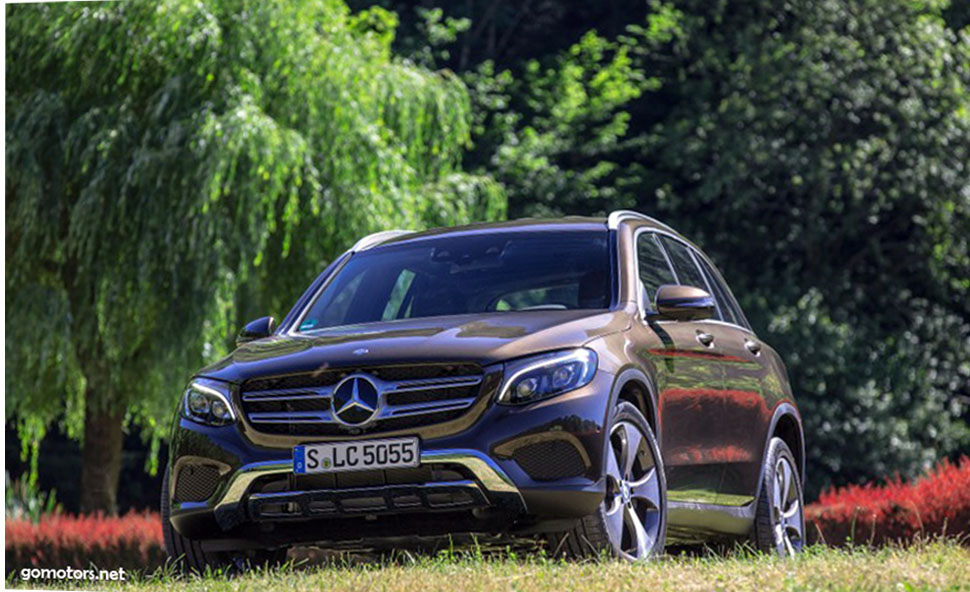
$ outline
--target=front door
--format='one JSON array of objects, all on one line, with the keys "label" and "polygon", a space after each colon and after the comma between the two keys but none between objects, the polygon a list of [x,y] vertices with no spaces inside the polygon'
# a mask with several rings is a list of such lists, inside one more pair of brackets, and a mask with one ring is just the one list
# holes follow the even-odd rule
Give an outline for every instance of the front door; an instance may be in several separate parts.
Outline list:
[{"label": "front door", "polygon": [[[661,450],[666,469],[668,497],[671,501],[713,504],[716,500],[724,468],[714,453],[719,445],[717,437],[723,414],[723,403],[718,397],[724,381],[721,348],[702,322],[652,321],[637,328],[639,343],[651,344],[636,350],[644,362],[656,368]],[[644,231],[637,237],[637,256],[643,303],[649,312],[657,290],[662,284],[678,284],[678,279],[670,265],[672,260],[663,251],[656,235]]]}]

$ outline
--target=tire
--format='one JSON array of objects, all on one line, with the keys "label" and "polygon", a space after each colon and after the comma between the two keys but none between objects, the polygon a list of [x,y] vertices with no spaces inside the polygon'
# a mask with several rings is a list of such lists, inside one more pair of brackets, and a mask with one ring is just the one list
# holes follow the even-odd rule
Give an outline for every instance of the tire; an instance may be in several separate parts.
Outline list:
[{"label": "tire", "polygon": [[803,510],[804,506],[802,487],[796,462],[793,454],[785,442],[779,438],[772,438],[769,443],[769,447],[763,471],[762,485],[760,490],[755,520],[751,536],[754,547],[761,552],[776,554],[784,557],[800,553],[804,545],[805,531]]},{"label": "tire", "polygon": [[[604,469],[607,481],[605,498],[593,513],[581,519],[575,527],[565,532],[547,534],[547,541],[554,555],[576,558],[600,557],[605,555],[630,561],[642,561],[661,555],[664,548],[667,520],[666,484],[663,464],[658,445],[652,430],[640,411],[632,403],[621,401],[616,407],[609,427]],[[636,451],[632,458],[626,453],[630,439],[638,437]],[[629,461],[625,468],[623,458]]]},{"label": "tire", "polygon": [[183,536],[172,526],[170,519],[170,509],[169,488],[170,472],[167,467],[162,482],[161,505],[161,515],[164,544],[170,562],[177,568],[186,572],[193,572],[201,575],[221,573],[228,574],[245,571],[254,567],[274,567],[284,563],[286,556],[286,549],[259,550],[246,553],[214,552],[204,550],[200,541],[190,539]]}]

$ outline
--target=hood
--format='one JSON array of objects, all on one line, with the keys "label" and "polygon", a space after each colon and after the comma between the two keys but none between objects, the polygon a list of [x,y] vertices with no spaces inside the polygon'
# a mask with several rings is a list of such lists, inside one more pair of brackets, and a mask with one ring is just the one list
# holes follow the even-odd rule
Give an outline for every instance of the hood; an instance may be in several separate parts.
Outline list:
[{"label": "hood", "polygon": [[435,317],[348,326],[292,335],[278,335],[244,344],[222,360],[200,371],[197,375],[233,382],[240,382],[256,377],[311,372],[329,367],[356,367],[415,362],[474,362],[485,365],[540,352],[581,346],[591,340],[627,328],[629,317],[622,311],[524,311]]}]

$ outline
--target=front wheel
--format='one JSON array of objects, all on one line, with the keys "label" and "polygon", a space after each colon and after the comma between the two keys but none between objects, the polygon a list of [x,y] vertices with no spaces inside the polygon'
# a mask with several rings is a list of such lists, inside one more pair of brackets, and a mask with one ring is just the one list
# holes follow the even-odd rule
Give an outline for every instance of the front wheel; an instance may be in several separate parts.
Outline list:
[{"label": "front wheel", "polygon": [[793,454],[785,442],[779,438],[771,438],[763,472],[762,483],[752,535],[754,546],[760,551],[785,556],[793,556],[802,550],[804,543],[804,524],[802,487]]},{"label": "front wheel", "polygon": [[621,401],[616,408],[611,422],[604,469],[606,484],[604,500],[592,514],[583,518],[573,530],[549,535],[549,542],[554,552],[576,557],[587,557],[605,554],[631,561],[645,560],[663,553],[667,522],[666,484],[662,460],[657,442],[652,430],[640,411],[632,403]]}]

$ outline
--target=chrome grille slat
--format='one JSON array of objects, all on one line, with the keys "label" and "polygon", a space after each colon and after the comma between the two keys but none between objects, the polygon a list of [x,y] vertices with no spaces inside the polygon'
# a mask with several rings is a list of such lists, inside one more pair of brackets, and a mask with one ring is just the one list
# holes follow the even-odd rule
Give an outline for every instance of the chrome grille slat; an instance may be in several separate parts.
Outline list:
[{"label": "chrome grille slat", "polygon": [[329,398],[331,395],[332,388],[327,387],[309,389],[305,388],[280,389],[255,391],[243,394],[241,399],[245,401],[280,400],[315,398]]},{"label": "chrome grille slat", "polygon": [[329,422],[333,421],[332,414],[328,411],[295,411],[293,412],[254,412],[249,414],[249,418],[251,422],[258,423],[315,422]]},{"label": "chrome grille slat", "polygon": [[[435,366],[417,365],[411,378],[406,377],[408,368],[400,366],[351,369],[335,369],[334,372],[364,374],[377,387],[379,394],[379,409],[367,425],[379,431],[383,423],[388,422],[387,429],[393,429],[392,424],[400,424],[399,420],[421,422],[420,425],[443,421],[472,406],[477,398],[485,376],[468,374],[473,365],[462,365],[463,374],[456,376],[428,376],[440,371],[430,369]],[[244,414],[258,431],[262,425],[268,430],[271,425],[298,424],[307,428],[295,425],[290,432],[295,434],[314,426],[331,426],[335,429],[341,429],[341,422],[332,413],[330,403],[336,383],[324,376],[314,384],[315,378],[293,375],[291,379],[258,379],[253,382],[254,389],[248,391],[244,382],[240,393]],[[387,376],[394,376],[395,380],[384,380],[377,377],[383,374]],[[449,388],[456,392],[448,393]]]},{"label": "chrome grille slat", "polygon": [[475,386],[481,383],[482,379],[479,375],[474,377],[461,377],[433,379],[429,379],[417,381],[397,381],[385,383],[389,388],[389,392],[407,392],[419,390],[431,390],[449,388],[457,388],[467,386]]},{"label": "chrome grille slat", "polygon": [[385,417],[397,417],[452,410],[465,408],[470,406],[475,402],[475,397],[447,400],[441,401],[427,402],[390,406],[386,406],[378,417],[378,419]]}]

